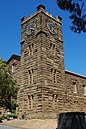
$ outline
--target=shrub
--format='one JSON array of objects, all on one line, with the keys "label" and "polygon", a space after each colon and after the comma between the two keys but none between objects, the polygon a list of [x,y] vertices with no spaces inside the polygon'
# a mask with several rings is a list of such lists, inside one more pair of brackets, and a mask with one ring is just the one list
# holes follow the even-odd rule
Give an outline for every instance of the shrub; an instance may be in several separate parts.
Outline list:
[{"label": "shrub", "polygon": [[17,119],[18,115],[14,114],[8,114],[7,117],[8,120],[12,118],[15,119]]},{"label": "shrub", "polygon": [[0,118],[0,123],[1,123],[3,119],[2,118],[1,116]]},{"label": "shrub", "polygon": [[2,117],[3,120],[6,119],[6,115],[3,114]]}]

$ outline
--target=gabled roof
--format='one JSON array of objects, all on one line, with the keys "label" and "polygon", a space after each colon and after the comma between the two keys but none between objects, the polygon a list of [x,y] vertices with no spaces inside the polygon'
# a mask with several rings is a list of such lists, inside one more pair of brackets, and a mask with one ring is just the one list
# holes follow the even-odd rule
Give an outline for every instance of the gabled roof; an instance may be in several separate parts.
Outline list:
[{"label": "gabled roof", "polygon": [[20,61],[20,56],[18,55],[13,54],[9,59],[8,58],[7,64],[13,59],[15,59],[19,61]]}]

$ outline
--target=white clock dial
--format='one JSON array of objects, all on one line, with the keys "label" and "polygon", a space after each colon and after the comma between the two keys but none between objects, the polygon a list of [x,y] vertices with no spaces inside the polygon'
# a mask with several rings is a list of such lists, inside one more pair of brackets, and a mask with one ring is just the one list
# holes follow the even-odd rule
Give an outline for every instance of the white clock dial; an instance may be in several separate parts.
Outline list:
[{"label": "white clock dial", "polygon": [[55,24],[50,22],[49,21],[47,25],[49,30],[52,34],[57,34],[57,28]]},{"label": "white clock dial", "polygon": [[34,31],[36,27],[36,24],[34,23],[30,23],[27,28],[26,34],[27,33],[29,35],[31,35]]}]

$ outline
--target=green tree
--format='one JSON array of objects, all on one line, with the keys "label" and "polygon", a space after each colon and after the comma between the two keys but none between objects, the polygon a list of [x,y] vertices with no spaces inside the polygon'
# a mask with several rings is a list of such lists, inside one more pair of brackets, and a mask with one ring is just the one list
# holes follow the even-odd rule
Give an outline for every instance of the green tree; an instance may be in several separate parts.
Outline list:
[{"label": "green tree", "polygon": [[2,107],[6,109],[9,109],[11,112],[12,108],[14,108],[16,104],[16,102],[18,89],[18,85],[17,85],[16,81],[13,80],[11,76],[10,72],[6,63],[6,62],[1,59],[0,60],[0,107]]},{"label": "green tree", "polygon": [[70,26],[72,31],[74,31],[76,33],[86,32],[86,8],[85,3],[86,5],[85,0],[57,0],[57,4],[60,9],[66,11],[68,11],[70,14],[69,18],[72,20],[72,25]]}]

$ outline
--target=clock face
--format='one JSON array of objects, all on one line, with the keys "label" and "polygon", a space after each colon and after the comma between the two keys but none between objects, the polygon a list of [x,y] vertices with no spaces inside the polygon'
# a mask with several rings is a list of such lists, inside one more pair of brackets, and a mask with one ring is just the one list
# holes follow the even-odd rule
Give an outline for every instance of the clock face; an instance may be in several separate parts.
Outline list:
[{"label": "clock face", "polygon": [[27,28],[26,33],[29,35],[31,35],[34,31],[36,27],[36,24],[34,23],[30,23]]},{"label": "clock face", "polygon": [[55,24],[50,22],[49,21],[47,25],[49,30],[52,34],[57,34],[57,28]]}]

